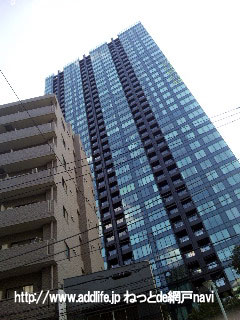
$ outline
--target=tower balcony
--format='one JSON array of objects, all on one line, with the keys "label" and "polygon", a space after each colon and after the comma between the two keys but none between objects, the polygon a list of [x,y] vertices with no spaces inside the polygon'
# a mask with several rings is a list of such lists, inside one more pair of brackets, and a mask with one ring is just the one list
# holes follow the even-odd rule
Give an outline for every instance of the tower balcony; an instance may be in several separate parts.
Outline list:
[{"label": "tower balcony", "polygon": [[51,200],[46,201],[38,202],[9,209],[0,212],[0,232],[1,236],[11,235],[10,234],[23,232],[38,228],[40,228],[45,224],[55,220],[54,213],[54,202],[55,201]]}]

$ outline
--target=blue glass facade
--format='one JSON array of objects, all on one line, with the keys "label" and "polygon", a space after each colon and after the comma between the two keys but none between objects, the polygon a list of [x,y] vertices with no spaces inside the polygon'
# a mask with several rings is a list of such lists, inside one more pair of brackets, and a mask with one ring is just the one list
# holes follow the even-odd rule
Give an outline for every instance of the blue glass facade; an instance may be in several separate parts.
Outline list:
[{"label": "blue glass facade", "polygon": [[[168,269],[168,264],[171,263],[177,266],[183,263],[171,229],[170,223],[155,181],[138,132],[131,114],[129,111],[129,106],[109,51],[107,44],[105,44],[90,53],[95,77],[98,90],[100,93],[100,102],[102,106],[102,110],[108,134],[108,140],[111,147],[113,160],[118,181],[119,190],[122,200],[125,216],[127,223],[134,260],[149,259],[152,263],[153,272],[159,285],[166,285],[164,277],[160,274],[158,270],[164,271]],[[164,247],[160,249],[158,244],[159,240],[164,237],[167,239]],[[171,245],[172,257],[169,258],[168,249]]]},{"label": "blue glass facade", "polygon": [[239,244],[240,236],[240,165],[216,129],[166,58],[142,25],[139,23],[119,35],[117,39],[102,45],[89,53],[90,55],[65,67],[62,73],[46,78],[46,93],[56,92],[64,101],[63,107],[67,121],[71,122],[74,131],[80,134],[95,180],[95,188],[105,247],[104,251],[106,266],[111,267],[129,263],[133,260],[150,259],[158,288],[198,288],[204,280],[213,279],[219,288],[219,292],[228,290],[236,277],[236,273],[232,270],[230,255],[235,244]]}]

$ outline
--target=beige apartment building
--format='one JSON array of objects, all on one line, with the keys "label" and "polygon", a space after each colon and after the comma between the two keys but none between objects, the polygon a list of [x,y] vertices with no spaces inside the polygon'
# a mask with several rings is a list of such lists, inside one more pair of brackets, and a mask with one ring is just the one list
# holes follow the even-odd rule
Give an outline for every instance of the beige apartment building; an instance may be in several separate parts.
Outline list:
[{"label": "beige apartment building", "polygon": [[74,135],[70,125],[65,122],[55,95],[48,95],[23,101],[0,106],[0,275],[0,317],[6,315],[6,319],[40,319],[43,314],[54,312],[56,306],[44,305],[38,308],[34,305],[22,305],[13,303],[14,291],[21,292],[39,292],[47,290],[55,290],[63,286],[63,279],[103,270],[103,260],[101,256],[101,249],[92,180],[87,160],[78,135]]}]

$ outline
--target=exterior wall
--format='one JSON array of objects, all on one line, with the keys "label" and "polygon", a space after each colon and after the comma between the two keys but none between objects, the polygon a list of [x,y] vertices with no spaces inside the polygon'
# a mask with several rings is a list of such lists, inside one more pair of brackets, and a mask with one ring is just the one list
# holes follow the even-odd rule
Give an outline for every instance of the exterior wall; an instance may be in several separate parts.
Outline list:
[{"label": "exterior wall", "polygon": [[[85,160],[81,161],[85,156],[78,136],[74,135],[70,125],[65,122],[60,108],[54,94],[24,101],[24,110],[19,103],[5,105],[0,108],[0,175],[1,183],[0,190],[1,196],[0,209],[1,213],[0,258],[0,291],[2,298],[6,298],[7,289],[18,288],[27,285],[33,285],[34,292],[60,288],[65,278],[103,269],[103,261],[99,247],[98,223],[91,179],[85,178],[84,175],[90,172],[87,166]],[[12,302],[8,300],[2,300],[1,315],[5,314]],[[32,316],[37,318],[42,312],[36,315],[37,310],[32,310]],[[9,313],[9,319],[15,319],[16,315]],[[29,114],[34,117],[34,122],[29,121]],[[99,250],[93,250],[92,245],[96,246]],[[19,306],[20,310],[24,310],[25,306]],[[83,232],[84,242],[80,239]],[[87,231],[94,225],[94,230]],[[51,306],[53,312],[56,306]]]},{"label": "exterior wall", "polygon": [[86,274],[88,273],[95,272],[99,270],[103,270],[103,263],[101,255],[101,251],[102,247],[99,237],[98,219],[96,213],[96,207],[94,199],[94,194],[93,183],[91,173],[82,144],[78,135],[75,135],[74,142],[75,154],[80,156],[76,157],[75,161],[76,169],[77,180],[79,188],[78,196],[79,210],[79,226],[81,234],[82,252],[82,256],[84,263],[84,269]]},{"label": "exterior wall", "polygon": [[[62,241],[56,244],[55,252],[62,252],[57,255],[57,260],[60,260],[58,271],[58,280],[61,284],[64,277],[78,274],[82,272],[83,262],[81,259],[81,250],[79,238],[78,216],[77,211],[79,208],[77,201],[77,194],[76,189],[77,185],[74,167],[73,142],[72,133],[64,121],[60,108],[58,107],[56,111],[57,118],[56,129],[56,159],[54,164],[55,170],[54,182],[57,187],[53,192],[53,197],[56,202],[55,211],[58,215],[57,223],[53,225],[53,232],[52,236],[57,240],[68,238],[66,241]],[[66,259],[66,244],[70,250],[70,259]],[[65,208],[66,212],[64,217],[63,207]],[[66,164],[66,169],[63,164],[64,160]],[[64,179],[65,186],[61,183]]]}]

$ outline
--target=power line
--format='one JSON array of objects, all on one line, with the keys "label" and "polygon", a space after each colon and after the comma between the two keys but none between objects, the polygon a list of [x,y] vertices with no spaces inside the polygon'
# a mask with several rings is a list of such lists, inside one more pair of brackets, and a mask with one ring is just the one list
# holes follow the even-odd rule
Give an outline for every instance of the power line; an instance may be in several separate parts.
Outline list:
[{"label": "power line", "polygon": [[[72,180],[73,178],[69,175]],[[20,99],[18,98],[18,99]],[[14,91],[14,90],[13,90]],[[14,93],[15,93],[15,92]],[[235,120],[234,121],[235,121]],[[86,199],[86,198],[85,198]]]},{"label": "power line", "polygon": [[[80,161],[87,160],[90,158],[88,157],[84,158],[82,158],[78,160],[70,162],[66,162],[66,165],[73,164]],[[127,151],[120,154],[121,155],[129,155],[130,153],[130,151],[129,150],[125,150]],[[88,162],[87,164],[80,166],[83,167],[88,166],[92,164],[94,164],[94,162]],[[61,164],[53,167],[55,169],[59,167],[65,167],[65,164]],[[122,144],[123,147],[127,147],[129,146],[129,142],[128,144]],[[114,149],[112,149],[111,152],[117,151],[120,149],[118,148]],[[124,163],[132,160],[133,159],[128,159],[123,162]],[[177,136],[186,136],[183,134],[181,134]],[[104,162],[103,165],[105,169],[106,167],[105,163]],[[133,142],[130,144],[136,143],[136,144],[140,142]],[[118,165],[117,163],[114,167],[118,167]],[[69,169],[68,171],[74,170],[74,167],[73,169]],[[5,180],[12,179],[10,178],[6,178],[8,179],[3,179]],[[213,140],[217,140],[219,138],[217,138]],[[119,165],[119,167],[122,163],[122,161]],[[27,149],[31,148],[30,146],[29,148],[25,148]],[[231,123],[235,121],[235,120],[231,122]],[[167,141],[166,144],[167,145],[168,145]],[[193,162],[197,162],[196,160]],[[239,119],[236,120],[240,120],[240,117]],[[66,171],[68,170],[63,170]],[[17,151],[19,151],[18,149]],[[79,166],[78,168],[80,168]],[[88,174],[90,174],[89,172]]]},{"label": "power line", "polygon": [[[56,243],[69,239],[73,237],[78,236],[93,229],[98,228],[100,227],[98,226],[97,226],[90,228],[85,230],[85,231],[80,232],[75,235],[70,236],[62,239],[63,240],[58,240],[52,243],[52,244]],[[136,220],[138,221],[134,221],[131,223],[127,223],[127,226],[131,226],[130,225],[135,223],[141,220],[145,220],[144,217],[141,219]],[[208,189],[204,188],[192,195],[195,195],[206,189],[206,190]],[[140,209],[146,209],[142,206],[140,206]],[[154,200],[150,202],[148,203],[150,204],[154,202]],[[200,213],[201,211],[199,210],[196,212]],[[215,205],[211,206],[208,208],[214,207],[214,206]],[[152,215],[149,215],[146,217],[150,217]],[[206,200],[209,197],[205,197]],[[16,256],[15,256],[11,258],[18,257]],[[227,223],[231,223],[231,221],[230,221]],[[240,191],[239,193],[236,194],[240,194]],[[96,239],[93,240],[97,240],[97,237]],[[42,249],[42,246],[41,248],[38,249]],[[237,201],[232,202],[233,203]],[[105,235],[101,236],[104,237],[104,236]],[[30,252],[25,253],[26,254]],[[209,184],[211,185],[210,182]],[[219,200],[218,201],[220,204]],[[35,251],[34,249],[33,251]],[[182,200],[183,202],[183,199]],[[46,246],[47,248],[47,245]]]},{"label": "power line", "polygon": [[[203,191],[207,190],[207,188],[205,187],[202,189],[201,189],[196,192],[189,193],[191,198],[196,195],[202,192]],[[212,199],[211,195],[209,193],[209,196],[205,197],[205,199]],[[162,196],[160,197],[164,199],[168,197],[169,196]],[[208,185],[213,186],[213,184],[209,182],[208,181]],[[150,204],[155,201],[154,200],[148,203],[149,204]],[[56,182],[55,184],[61,183],[61,180],[60,182]],[[223,180],[218,179],[218,182]],[[142,205],[141,207],[143,210],[143,208],[145,209]],[[24,194],[22,193],[18,194],[20,195]],[[186,199],[190,197],[186,196]],[[218,202],[220,203],[218,198],[217,201]],[[185,199],[183,198],[181,201],[182,201]],[[193,202],[197,202],[199,201],[195,201]],[[17,195],[13,196],[16,197],[16,196]],[[193,184],[195,183],[194,181]],[[66,181],[68,181],[67,179]],[[224,177],[223,178],[224,180]],[[221,205],[222,207],[222,204]],[[199,210],[198,211],[199,213]]]},{"label": "power line", "polygon": [[[130,282],[131,288],[132,289],[139,289],[139,282],[145,282],[148,280],[153,280],[153,278],[151,277],[145,277],[145,278],[138,281]],[[127,286],[125,285],[120,285],[116,286],[108,288],[107,292],[109,292],[109,290],[119,288],[124,288]],[[59,313],[62,315],[65,314],[69,314],[69,310],[75,309],[73,308],[75,307],[70,308],[68,304],[68,309],[67,313],[63,312]],[[92,307],[87,307],[81,306],[83,311],[88,310],[92,310]],[[148,269],[149,265],[148,264],[148,266],[140,268],[139,268],[136,270],[132,270],[133,273],[137,272],[142,269],[147,267]],[[48,305],[46,306],[39,306],[38,309],[44,309],[49,307]],[[90,280],[80,283],[80,284],[96,281],[96,279],[94,280]],[[149,288],[150,285],[148,284],[144,285],[146,286],[141,286],[141,289],[146,288],[144,287]],[[20,312],[22,314],[26,312],[31,311],[31,309],[29,310],[24,310]],[[60,288],[55,288],[48,291],[54,291],[59,289]],[[104,306],[104,303],[98,303],[98,306]],[[112,277],[110,276],[106,277],[101,278],[103,279],[107,279]],[[70,287],[78,285],[78,283],[73,285],[72,285],[66,287]],[[12,313],[10,314],[6,314],[9,315],[14,315],[19,313]],[[156,290],[153,285],[153,288],[151,288],[155,291]],[[146,292],[147,293],[150,291],[143,291],[142,293]],[[2,303],[5,301],[0,301],[0,305]],[[132,284],[133,284],[137,285],[133,287]],[[111,306],[109,306],[108,304],[108,310]],[[32,316],[28,318],[31,318],[35,316]],[[114,307],[116,307],[116,305],[112,306]],[[95,304],[93,307],[96,307]],[[20,319],[24,319],[26,318],[22,318]]]},{"label": "power line", "polygon": [[[34,252],[48,246],[48,243],[47,245],[21,254],[10,257],[4,260],[1,260],[0,263],[17,257],[22,256],[29,253]],[[74,249],[78,247],[80,247],[93,241],[99,240],[100,237],[104,237],[102,236],[100,236],[84,243],[71,247],[70,249]],[[38,262],[47,258],[45,257],[41,258],[43,259],[37,259],[20,266],[25,266],[31,264],[35,262]],[[67,250],[64,249],[64,250],[57,252],[52,253],[54,254],[49,254],[48,257],[52,256],[56,256],[58,254],[63,253]],[[161,261],[163,260],[167,260],[178,256],[182,258],[182,254],[175,254],[171,257],[161,259]],[[230,236],[224,239],[226,241],[233,238],[240,236],[238,235],[233,235],[235,236]],[[97,249],[92,251],[90,250],[81,255],[87,254],[97,251],[102,249]],[[50,246],[62,241],[65,240],[64,238],[63,240],[59,240],[55,242],[53,242],[49,244]],[[212,245],[216,246],[216,244],[224,242],[222,241],[224,240],[221,240],[217,241]],[[192,247],[194,248],[189,251],[190,252],[194,250],[200,249],[202,247]],[[64,258],[66,259],[58,260],[60,261],[65,260],[69,259],[68,258]],[[152,231],[150,234],[154,236],[154,234]],[[178,248],[174,248],[173,251],[177,249],[180,249]],[[75,236],[71,236],[67,238],[71,238]],[[54,261],[58,262],[59,261],[57,260]],[[7,271],[3,271],[1,272],[5,272]],[[80,234],[75,235],[76,236]]]},{"label": "power line", "polygon": [[[65,172],[66,171],[61,172],[53,173],[44,177],[40,177],[32,180],[26,183],[31,183],[31,182],[40,180],[44,179],[48,177],[52,177],[58,174],[61,174]],[[222,168],[226,167],[230,164],[235,163],[233,162],[238,162],[238,159],[235,159],[230,162],[227,163],[220,167]],[[195,182],[191,183],[187,183],[184,181],[182,182],[189,188],[190,186],[195,184]],[[0,189],[2,190],[9,189],[13,188],[10,186],[9,187],[3,188]],[[199,176],[197,177],[204,177],[208,176],[205,174],[203,174]],[[81,177],[85,176],[85,174],[83,175],[78,175],[74,178]],[[22,183],[20,184],[15,184],[14,186],[20,186],[24,185]],[[55,182],[55,184],[61,183],[61,181],[59,182]],[[192,165],[193,163],[194,165],[195,161],[191,163]],[[179,169],[179,173],[181,174],[181,172]],[[65,181],[68,181],[72,179],[69,179]],[[22,193],[18,194],[20,195],[24,194]],[[200,191],[204,190],[205,189],[201,189]],[[10,197],[6,198],[8,199],[12,197]],[[86,199],[88,198],[84,197],[86,201]],[[13,195],[15,196],[11,196],[14,197],[17,195]],[[195,162],[197,163],[199,162],[197,161]],[[52,169],[48,169],[49,171]],[[211,183],[208,184],[212,185]],[[165,197],[163,196],[162,196],[163,198]],[[77,167],[80,168],[82,167]],[[14,178],[9,178],[12,179]],[[129,161],[131,161],[130,159]],[[8,180],[7,178],[6,180]],[[218,180],[219,182],[219,179]]]},{"label": "power line", "polygon": [[[72,180],[71,176],[69,175],[71,179]],[[66,171],[67,173],[67,170]],[[85,198],[86,200],[86,197]]]},{"label": "power line", "polygon": [[[101,277],[96,279],[84,281],[79,283],[78,282],[74,284],[66,286],[63,288],[65,289],[73,287],[91,282],[101,280],[109,279],[113,276],[104,276],[106,277]],[[137,281],[131,282],[126,285],[121,285],[108,288],[107,291],[118,288],[129,288],[129,285],[135,284],[139,284],[139,280]],[[153,264],[149,262],[149,265],[141,267],[135,270],[131,270],[132,273],[136,273],[145,268],[149,268],[148,267]],[[152,275],[151,277],[147,277],[140,281],[146,282],[148,280],[153,280],[153,279]],[[188,276],[186,276],[186,277],[179,280],[182,282],[185,280],[189,280]],[[82,307],[82,310],[87,310],[91,309],[91,307]],[[47,308],[50,306],[41,306],[38,308],[43,309]],[[31,311],[31,309],[29,310],[25,310],[20,312],[21,314],[26,312]],[[53,289],[48,290],[50,291],[55,291],[59,289],[60,288],[55,288]],[[148,288],[149,288],[149,284],[145,285],[147,286],[141,286],[141,288],[147,287]],[[74,309],[76,307],[72,307],[67,309],[70,310]],[[19,314],[17,313],[11,313],[10,315]],[[135,289],[140,287],[138,286],[136,287],[130,289]],[[174,283],[179,283],[179,281],[174,281]],[[206,274],[210,274],[209,270]],[[158,289],[160,288],[156,288],[156,291],[160,290]],[[4,303],[3,299],[0,303]],[[172,281],[170,285],[174,284],[173,283]],[[141,292],[143,293],[145,292],[147,293],[148,291]],[[22,320],[25,319],[27,318],[22,318]],[[60,313],[63,314],[67,314],[65,313]],[[103,305],[105,304],[101,304],[99,305]],[[32,318],[33,316],[29,317]],[[167,288],[165,287],[164,287],[162,288]],[[76,289],[74,290],[79,290],[77,289]],[[67,312],[68,315],[68,310]]]},{"label": "power line", "polygon": [[216,115],[214,115],[208,118],[214,118],[222,115],[233,111],[239,109],[240,109],[240,107],[238,107],[228,110]]},{"label": "power line", "polygon": [[[79,160],[77,161],[87,160],[90,158],[88,157],[84,158],[82,158]],[[111,152],[113,152],[119,150],[119,148],[115,148],[117,149],[112,149]],[[231,123],[237,120],[240,120],[240,118],[235,120],[234,120],[228,123],[227,124]],[[181,133],[183,134],[179,134],[178,136],[182,136],[185,137],[185,134]],[[122,144],[122,146],[129,146],[129,142],[128,144]],[[125,152],[120,155],[124,154],[127,154],[131,153],[128,151],[127,151],[126,153]],[[32,117],[29,114],[29,118],[30,118],[34,121]],[[76,161],[67,163],[65,164],[75,163],[75,162]],[[169,132],[165,132],[164,135],[171,132],[170,130]],[[60,163],[62,164],[59,166],[63,167],[64,167],[64,164]],[[87,165],[86,163],[86,166],[94,162],[89,163],[89,161]],[[33,125],[37,127],[38,126],[37,124]],[[221,124],[221,127],[225,125],[224,123],[222,126]],[[58,166],[55,166],[56,169]],[[223,120],[222,118],[221,120]],[[132,143],[134,143],[133,141]],[[84,164],[83,166],[85,166]],[[41,131],[40,132],[41,134]]]},{"label": "power line", "polygon": [[[239,115],[240,113],[240,112],[236,112],[236,113],[230,115],[220,119],[214,120],[213,123],[214,123],[227,119],[232,117],[236,115]],[[240,107],[236,108],[239,109],[240,109]],[[227,122],[226,125],[228,124]]]},{"label": "power line", "polygon": [[[33,179],[30,181],[29,182],[40,180],[46,178],[46,177],[55,176],[59,174],[63,174],[67,169],[66,169],[63,171],[50,174],[52,175],[46,176],[41,178],[41,177],[34,179]],[[240,159],[235,159],[221,166],[221,168],[227,167],[228,165],[238,161]],[[1,180],[4,181],[8,181],[16,178],[21,176],[20,174],[19,176],[15,176],[3,179]],[[127,163],[132,161],[132,159],[128,159],[116,166],[114,167],[120,167],[123,165],[121,164]],[[85,166],[89,166],[88,165],[87,163],[86,165],[78,166],[71,169],[68,169],[68,171],[72,171],[76,169],[77,168],[81,168]],[[89,173],[85,173],[87,174],[82,174],[75,177],[83,177],[91,174]],[[191,162],[192,166],[193,164],[197,164],[200,162],[197,160],[195,160]],[[60,166],[55,166],[55,167],[47,169],[46,170],[55,170],[55,169]],[[143,166],[140,164],[138,164],[136,165],[132,166],[136,168]],[[10,188],[12,188],[11,185],[10,187],[2,188],[0,189],[2,190]],[[207,175],[203,173],[200,177],[204,177]],[[27,176],[29,174],[23,174],[22,176]],[[46,171],[44,170],[42,170],[38,172]],[[179,169],[179,173],[181,174],[181,172]],[[72,179],[69,179],[65,181],[68,181]],[[103,167],[106,168],[106,166]],[[80,161],[82,160],[77,160]],[[33,173],[28,173],[31,174]],[[72,163],[74,163],[73,161]],[[70,164],[69,162],[68,164]],[[62,168],[62,165],[61,166]]]}]

